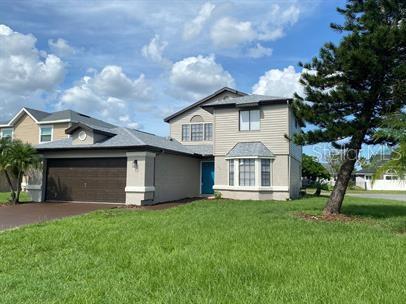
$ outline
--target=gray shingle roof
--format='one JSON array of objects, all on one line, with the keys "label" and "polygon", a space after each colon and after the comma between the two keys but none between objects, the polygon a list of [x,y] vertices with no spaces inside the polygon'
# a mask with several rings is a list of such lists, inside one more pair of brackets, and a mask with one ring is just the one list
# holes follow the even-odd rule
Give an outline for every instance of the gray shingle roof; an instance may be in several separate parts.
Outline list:
[{"label": "gray shingle roof", "polygon": [[246,95],[246,93],[238,91],[237,90],[226,87],[223,87],[212,94],[188,106],[169,116],[164,119],[165,122],[168,122],[172,119],[189,110],[197,106],[201,105],[205,102],[209,100],[219,94],[224,93],[222,92],[228,91],[236,94],[242,96]]},{"label": "gray shingle roof", "polygon": [[242,142],[238,143],[230,150],[226,156],[229,157],[274,157],[274,154],[261,142]]},{"label": "gray shingle roof", "polygon": [[38,121],[39,121],[46,117],[50,115],[50,113],[43,111],[38,110],[25,107],[26,110]]},{"label": "gray shingle roof", "polygon": [[213,154],[213,145],[187,145],[186,147],[194,153],[204,156],[212,156]]},{"label": "gray shingle roof", "polygon": [[71,110],[62,110],[64,111],[55,112],[42,119],[41,122],[64,120],[68,120],[72,122],[83,123],[89,126],[89,127],[98,128],[104,128],[109,129],[118,127],[114,125],[100,120]]},{"label": "gray shingle roof", "polygon": [[261,102],[264,103],[269,103],[290,100],[291,98],[284,97],[268,96],[262,95],[258,95],[252,94],[254,95],[248,95],[240,97],[230,98],[220,100],[216,100],[212,102],[210,102],[202,106],[203,107],[212,107],[216,106],[233,105],[239,105],[256,104]]},{"label": "gray shingle roof", "polygon": [[148,147],[156,148],[171,151],[192,155],[197,154],[185,146],[175,140],[128,128],[117,127],[110,129],[110,132],[117,134],[111,137],[107,137],[104,141],[92,144],[72,144],[72,138],[63,139],[37,145],[36,148],[41,151],[56,149],[81,149],[113,148]]}]

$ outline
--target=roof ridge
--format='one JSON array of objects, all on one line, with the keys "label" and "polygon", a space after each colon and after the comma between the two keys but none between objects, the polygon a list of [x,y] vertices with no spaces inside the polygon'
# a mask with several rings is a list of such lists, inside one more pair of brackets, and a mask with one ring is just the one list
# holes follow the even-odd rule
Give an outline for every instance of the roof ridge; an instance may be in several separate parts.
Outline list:
[{"label": "roof ridge", "polygon": [[132,137],[140,142],[141,144],[146,145],[146,143],[140,139],[132,132],[130,131],[134,130],[129,128],[118,127],[118,129],[123,129],[128,134]]}]

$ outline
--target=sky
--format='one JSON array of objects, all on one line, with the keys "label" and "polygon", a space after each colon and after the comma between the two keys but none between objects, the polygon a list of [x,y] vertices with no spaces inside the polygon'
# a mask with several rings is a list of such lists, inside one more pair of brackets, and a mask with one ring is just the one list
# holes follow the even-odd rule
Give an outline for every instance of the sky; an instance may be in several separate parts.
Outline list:
[{"label": "sky", "polygon": [[301,70],[297,63],[309,61],[326,41],[339,42],[340,34],[329,29],[330,22],[341,22],[342,18],[336,11],[336,7],[345,5],[345,0],[320,0],[218,1],[124,1],[34,0],[30,1],[12,0],[1,0],[0,8],[0,121],[7,121],[23,106],[49,111],[71,109],[123,126],[140,129],[160,135],[168,135],[168,125],[163,122],[163,118],[225,86],[231,87],[243,92],[277,96],[290,97],[296,92],[301,93],[302,89],[298,82]]}]

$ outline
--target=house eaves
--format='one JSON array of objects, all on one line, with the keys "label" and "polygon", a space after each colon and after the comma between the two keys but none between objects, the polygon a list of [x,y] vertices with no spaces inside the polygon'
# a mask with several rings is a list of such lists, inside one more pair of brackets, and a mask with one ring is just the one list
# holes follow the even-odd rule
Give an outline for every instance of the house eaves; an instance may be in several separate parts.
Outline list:
[{"label": "house eaves", "polygon": [[212,94],[196,102],[165,118],[164,121],[167,122],[193,108],[202,104],[208,100],[209,100],[217,95],[227,91],[228,92],[243,96],[247,95],[246,93],[233,89],[227,87],[221,88],[223,89],[218,90]]}]

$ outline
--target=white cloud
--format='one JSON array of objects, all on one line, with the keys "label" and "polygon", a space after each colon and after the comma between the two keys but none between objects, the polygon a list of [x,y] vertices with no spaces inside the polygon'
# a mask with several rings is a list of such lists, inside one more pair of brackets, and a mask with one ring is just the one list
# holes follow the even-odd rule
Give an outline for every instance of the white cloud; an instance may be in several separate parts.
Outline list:
[{"label": "white cloud", "polygon": [[265,74],[261,76],[258,82],[254,85],[252,89],[254,94],[267,95],[285,97],[293,97],[293,95],[296,91],[299,95],[303,94],[303,86],[299,82],[301,72],[296,72],[294,66],[287,66],[289,67],[282,69],[284,70],[274,69],[268,70]]},{"label": "white cloud", "polygon": [[201,31],[203,27],[211,16],[213,11],[215,7],[215,5],[210,3],[211,2],[207,2],[202,5],[202,6],[197,16],[190,22],[185,24],[183,32],[183,39],[188,40],[189,40],[196,37]]},{"label": "white cloud", "polygon": [[258,58],[267,56],[271,56],[273,51],[272,48],[268,48],[264,47],[259,43],[257,43],[256,46],[248,49],[248,56],[254,58]]},{"label": "white cloud", "polygon": [[101,72],[97,73],[93,76],[86,76],[81,79],[77,85],[64,91],[57,106],[58,109],[72,109],[93,115],[98,116],[118,124],[124,124],[129,127],[136,126],[136,122],[131,119],[130,114],[135,112],[136,104],[150,100],[151,88],[147,83],[143,74],[136,79],[131,79],[123,72],[121,67],[111,65],[103,68]]},{"label": "white cloud", "polygon": [[57,56],[38,50],[35,46],[37,40],[33,35],[29,34],[25,35],[14,31],[9,27],[5,25],[0,25],[0,114],[0,118],[7,118],[23,106],[28,99],[31,106],[42,105],[44,99],[40,96],[52,92],[63,79],[65,74],[63,62]]},{"label": "white cloud", "polygon": [[229,17],[224,17],[217,21],[211,28],[210,37],[215,47],[220,48],[235,48],[241,45],[252,43],[254,41],[273,41],[285,36],[284,28],[291,26],[297,22],[300,14],[300,10],[297,6],[292,5],[284,9],[277,5],[271,5],[271,10],[266,15],[251,21],[241,21],[235,18]]},{"label": "white cloud", "polygon": [[195,100],[207,95],[222,87],[226,86],[233,87],[235,83],[233,78],[229,72],[225,71],[220,64],[216,63],[214,55],[206,57],[200,55],[196,57],[189,57],[175,63],[174,64],[170,72],[169,80],[172,87],[171,90],[172,94],[179,98],[190,100],[190,99]]},{"label": "white cloud", "polygon": [[210,35],[213,43],[216,47],[223,48],[228,48],[235,47],[242,43],[253,41],[257,35],[255,31],[253,30],[251,22],[247,21],[245,22],[241,22],[235,19],[227,17],[224,17],[215,23],[211,30],[211,34]]},{"label": "white cloud", "polygon": [[48,40],[48,44],[51,51],[53,53],[59,56],[60,57],[68,57],[75,54],[76,50],[71,46],[70,46],[66,40],[59,38],[55,40],[51,39]]},{"label": "white cloud", "polygon": [[148,45],[143,46],[142,50],[142,55],[146,58],[156,63],[164,65],[170,65],[171,63],[168,59],[164,58],[162,54],[166,47],[167,47],[168,43],[167,41],[161,41],[160,37],[159,35],[155,35],[151,40]]}]

